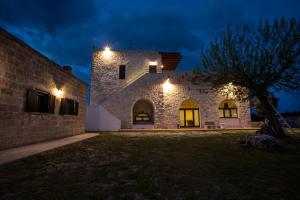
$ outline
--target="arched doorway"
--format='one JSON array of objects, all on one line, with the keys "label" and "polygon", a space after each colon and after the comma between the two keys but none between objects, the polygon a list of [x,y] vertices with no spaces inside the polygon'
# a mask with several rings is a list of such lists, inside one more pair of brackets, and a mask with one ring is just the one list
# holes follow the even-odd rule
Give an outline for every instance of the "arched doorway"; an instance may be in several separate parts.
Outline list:
[{"label": "arched doorway", "polygon": [[199,107],[196,101],[190,98],[182,102],[180,106],[180,127],[200,127]]},{"label": "arched doorway", "polygon": [[141,99],[136,102],[133,107],[133,124],[153,124],[154,122],[154,109],[152,104],[149,100]]}]

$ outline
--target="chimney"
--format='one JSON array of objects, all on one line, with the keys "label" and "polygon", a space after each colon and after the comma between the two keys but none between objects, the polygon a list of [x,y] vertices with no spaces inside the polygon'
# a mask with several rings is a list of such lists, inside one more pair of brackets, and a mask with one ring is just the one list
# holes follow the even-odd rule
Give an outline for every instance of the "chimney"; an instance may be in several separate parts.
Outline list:
[{"label": "chimney", "polygon": [[70,66],[63,66],[63,70],[68,73],[71,74],[72,74],[72,67]]}]

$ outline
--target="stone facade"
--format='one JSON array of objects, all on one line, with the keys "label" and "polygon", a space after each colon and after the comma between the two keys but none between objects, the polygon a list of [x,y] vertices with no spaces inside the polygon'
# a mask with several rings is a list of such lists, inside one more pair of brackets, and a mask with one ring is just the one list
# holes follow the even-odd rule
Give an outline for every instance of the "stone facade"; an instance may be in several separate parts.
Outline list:
[{"label": "stone facade", "polygon": [[[147,53],[140,51],[114,51],[112,54],[110,59],[104,59],[104,51],[95,51],[93,54],[92,68],[91,97],[92,100],[91,103],[100,104],[107,98],[111,95],[121,90],[133,82],[138,78],[144,75],[148,71],[149,62],[156,62],[160,67],[161,63],[159,52],[149,51]],[[122,80],[119,79],[119,65],[126,65],[126,78]]]},{"label": "stone facade", "polygon": [[[133,109],[134,105],[138,100],[144,99],[152,102],[154,109],[154,119],[153,128],[177,128],[180,122],[179,108],[182,102],[187,99],[193,99],[198,103],[200,115],[200,127],[204,129],[207,123],[214,123],[216,127],[220,127],[223,123],[225,126],[245,127],[249,126],[250,120],[250,113],[249,102],[236,102],[238,109],[238,118],[234,119],[223,119],[219,118],[219,105],[225,98],[217,94],[211,87],[208,78],[204,74],[200,79],[200,83],[196,84],[193,83],[193,73],[189,71],[163,70],[158,73],[147,73],[150,61],[156,61],[159,68],[161,64],[161,59],[158,52],[126,52],[112,51],[112,58],[106,60],[102,57],[103,51],[94,52],[93,61],[93,69],[91,89],[91,104],[100,105],[104,107],[121,121],[121,128],[139,128],[133,122]],[[126,80],[118,80],[118,69],[119,65],[126,65]],[[171,86],[169,90],[164,89],[164,85],[168,79]],[[140,75],[140,70],[145,72]],[[121,83],[122,81],[127,83]]]},{"label": "stone facade", "polygon": [[[0,149],[3,149],[16,146],[44,141],[56,138],[79,134],[85,132],[86,88],[87,84],[65,71],[55,63],[28,46],[21,41],[0,28],[0,120]],[[37,113],[25,112],[27,89],[36,88],[54,94],[55,89],[61,88],[63,92],[63,98],[68,98],[73,99],[79,102],[79,108],[78,115],[60,115],[59,111],[61,99],[56,97],[55,104],[55,111],[53,114],[43,113]]]}]

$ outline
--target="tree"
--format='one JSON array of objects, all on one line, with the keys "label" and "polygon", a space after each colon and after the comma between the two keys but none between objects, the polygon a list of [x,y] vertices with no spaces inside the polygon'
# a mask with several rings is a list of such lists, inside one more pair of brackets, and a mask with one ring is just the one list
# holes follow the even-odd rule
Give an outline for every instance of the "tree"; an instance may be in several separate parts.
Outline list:
[{"label": "tree", "polygon": [[273,93],[280,91],[292,92],[300,88],[300,21],[293,18],[288,20],[283,17],[279,20],[275,19],[271,26],[268,21],[260,22],[257,28],[251,30],[247,25],[233,32],[229,25],[226,31],[217,39],[210,44],[209,48],[202,53],[202,62],[207,73],[214,77],[214,87],[219,88],[229,83],[231,83],[241,89],[235,90],[235,95],[241,99],[257,98],[266,115],[266,118],[269,123],[269,127],[274,132],[276,137],[287,137],[276,116],[268,98]]}]

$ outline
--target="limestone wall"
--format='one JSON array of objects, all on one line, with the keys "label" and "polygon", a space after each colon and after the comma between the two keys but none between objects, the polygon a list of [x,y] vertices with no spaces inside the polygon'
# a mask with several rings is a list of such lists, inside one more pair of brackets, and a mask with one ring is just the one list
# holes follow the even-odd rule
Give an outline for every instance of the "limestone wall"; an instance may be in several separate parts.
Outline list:
[{"label": "limestone wall", "polygon": [[[111,58],[108,59],[104,58],[104,51],[96,51],[93,53],[92,68],[91,93],[91,104],[100,104],[106,98],[112,94],[118,91],[125,86],[138,78],[148,71],[150,62],[156,62],[158,69],[161,65],[161,58],[159,53],[154,51],[112,51]],[[126,65],[126,79],[122,80],[119,79],[119,65]]]},{"label": "limestone wall", "polygon": [[[72,75],[67,73],[59,66],[22,42],[10,34],[0,29],[0,116],[0,149],[48,140],[61,137],[83,133],[85,124],[86,94],[87,85],[77,78]],[[40,113],[33,113],[25,112],[26,98],[27,89],[34,88],[40,89],[53,94],[55,89],[59,87],[64,91],[63,97],[73,99],[79,102],[79,111],[78,116],[70,115],[59,115],[60,102],[60,98],[56,98],[54,114]]]},{"label": "limestone wall", "polygon": [[[205,123],[213,121],[217,125],[219,125],[220,121],[218,114],[218,105],[225,98],[216,94],[211,88],[205,76],[199,85],[192,84],[192,72],[176,71],[165,71],[161,74],[147,74],[120,92],[110,97],[102,103],[103,106],[122,121],[122,128],[132,128],[132,122],[133,118],[132,113],[133,104],[140,99],[146,99],[152,102],[154,107],[154,128],[176,128],[179,123],[179,108],[182,102],[187,99],[192,98],[198,102],[200,109],[200,119],[201,127],[204,127]],[[238,115],[239,127],[249,126],[250,120],[249,102],[236,102],[238,107]],[[172,86],[172,90],[168,92],[164,91],[163,84],[168,78]]]}]

